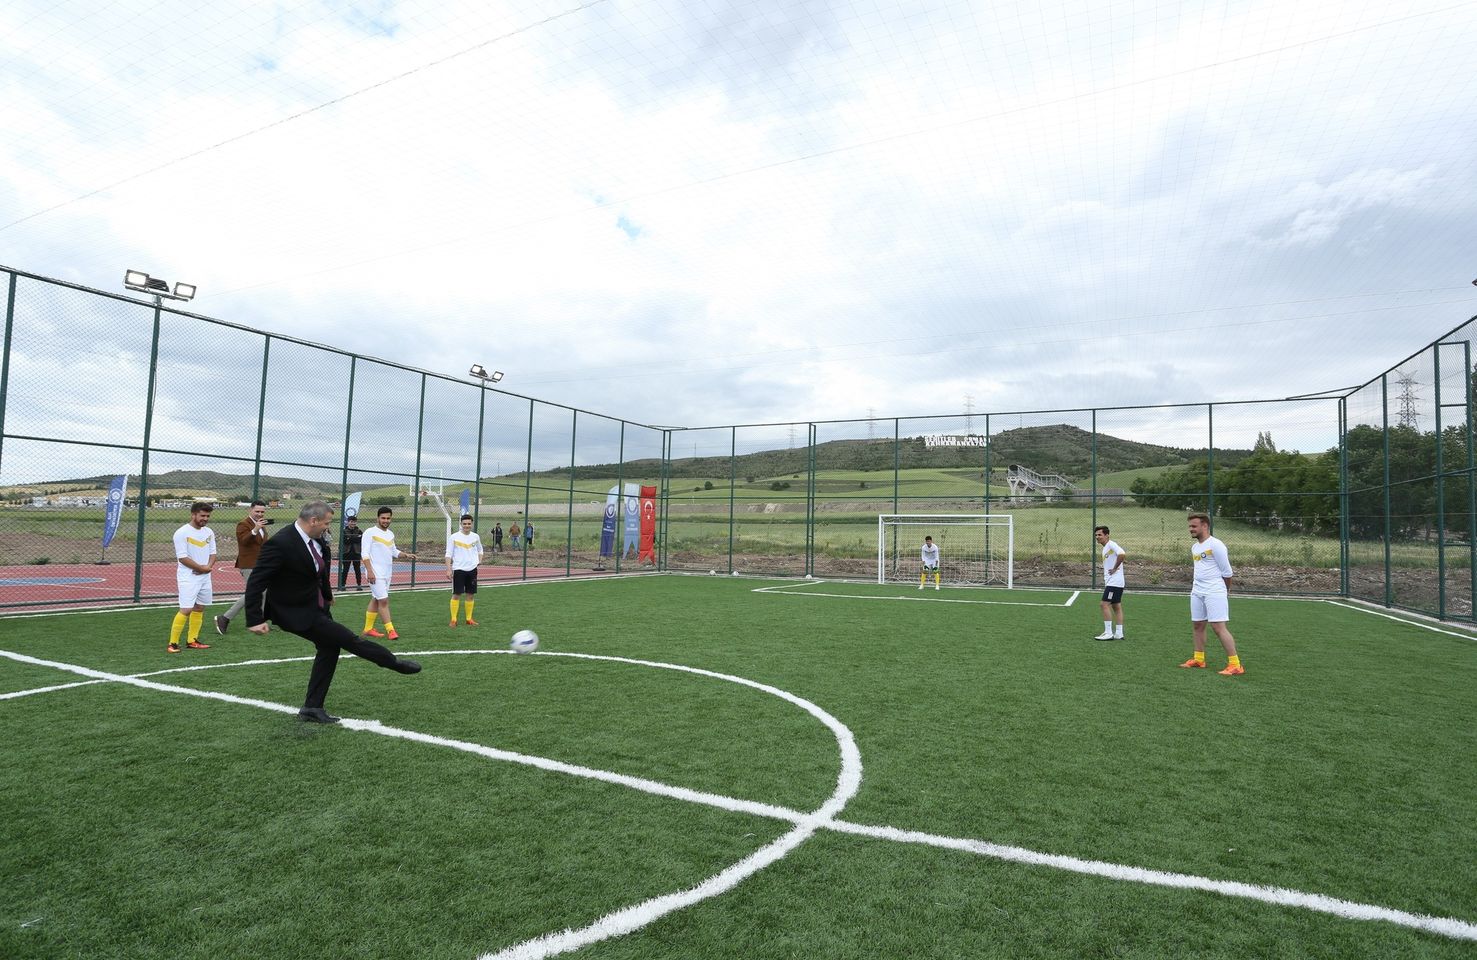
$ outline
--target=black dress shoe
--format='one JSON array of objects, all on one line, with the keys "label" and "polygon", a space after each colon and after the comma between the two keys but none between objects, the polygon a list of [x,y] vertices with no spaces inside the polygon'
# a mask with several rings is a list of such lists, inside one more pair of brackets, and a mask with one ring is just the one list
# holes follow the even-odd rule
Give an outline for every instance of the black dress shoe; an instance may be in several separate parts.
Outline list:
[{"label": "black dress shoe", "polygon": [[335,724],[340,722],[340,718],[330,714],[321,707],[315,708],[303,707],[298,714],[299,718],[307,722],[322,724]]},{"label": "black dress shoe", "polygon": [[397,659],[391,668],[403,674],[414,674],[421,671],[421,666],[417,661],[404,659]]}]

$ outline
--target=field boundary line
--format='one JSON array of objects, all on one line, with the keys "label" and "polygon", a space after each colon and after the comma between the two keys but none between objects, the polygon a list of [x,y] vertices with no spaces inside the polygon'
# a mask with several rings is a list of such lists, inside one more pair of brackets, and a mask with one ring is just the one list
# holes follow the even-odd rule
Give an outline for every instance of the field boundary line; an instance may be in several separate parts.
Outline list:
[{"label": "field boundary line", "polygon": [[824,585],[829,581],[818,580],[791,584],[781,584],[769,587],[755,588],[750,592],[781,595],[849,599],[855,600],[895,601],[899,600],[920,602],[986,605],[1009,605],[1058,608],[1070,605],[1061,603],[1044,603],[1025,601],[1002,601],[933,597],[916,597],[902,594],[873,596],[844,594],[824,593],[808,590],[802,592],[795,588]]}]

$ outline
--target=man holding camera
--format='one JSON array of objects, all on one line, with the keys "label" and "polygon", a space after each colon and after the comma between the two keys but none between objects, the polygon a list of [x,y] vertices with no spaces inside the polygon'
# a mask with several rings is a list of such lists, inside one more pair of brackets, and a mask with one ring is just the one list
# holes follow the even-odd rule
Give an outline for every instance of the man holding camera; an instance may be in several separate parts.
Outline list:
[{"label": "man holding camera", "polygon": [[[234,565],[238,570],[244,583],[249,579],[267,537],[265,527],[273,522],[265,517],[266,507],[263,501],[256,500],[251,503],[247,516],[237,524],[235,535],[238,546],[238,553]],[[225,635],[232,618],[243,609],[245,602],[244,592],[224,614],[215,617],[214,621],[217,634]]]}]

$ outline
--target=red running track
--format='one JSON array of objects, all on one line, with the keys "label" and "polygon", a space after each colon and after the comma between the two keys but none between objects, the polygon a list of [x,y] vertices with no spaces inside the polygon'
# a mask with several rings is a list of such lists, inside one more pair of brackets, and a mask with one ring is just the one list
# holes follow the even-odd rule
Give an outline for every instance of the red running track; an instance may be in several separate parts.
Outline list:
[{"label": "red running track", "polygon": [[[129,563],[111,564],[56,564],[0,566],[0,612],[44,611],[96,605],[103,606],[133,604],[136,565]],[[157,603],[172,602],[176,596],[175,563],[150,562],[143,564],[139,587],[141,602]],[[448,586],[442,567],[420,563],[414,585],[403,567],[397,573],[397,588]],[[245,584],[235,567],[225,566],[214,571],[213,589],[216,602],[241,594]],[[523,579],[521,566],[484,565],[478,569],[480,583]],[[563,578],[567,573],[564,568],[528,566],[527,579]],[[575,576],[591,575],[591,570],[573,570]],[[354,593],[351,573],[348,593]]]}]

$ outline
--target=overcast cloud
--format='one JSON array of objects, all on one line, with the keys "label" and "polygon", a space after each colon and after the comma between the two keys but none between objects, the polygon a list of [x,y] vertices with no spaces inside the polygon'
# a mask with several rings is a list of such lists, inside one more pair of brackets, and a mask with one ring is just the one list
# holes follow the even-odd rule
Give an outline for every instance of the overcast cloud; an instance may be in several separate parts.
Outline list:
[{"label": "overcast cloud", "polygon": [[113,291],[128,266],[199,285],[196,312],[461,377],[472,361],[506,371],[509,390],[646,423],[700,425],[1281,397],[1364,381],[1477,312],[1477,162],[1476,3],[1424,2],[858,3],[783,0],[694,4],[679,0],[127,3],[14,0],[0,8],[0,264]]}]

